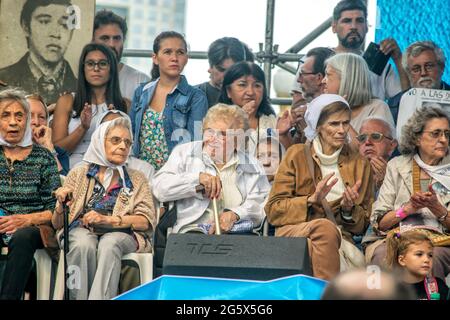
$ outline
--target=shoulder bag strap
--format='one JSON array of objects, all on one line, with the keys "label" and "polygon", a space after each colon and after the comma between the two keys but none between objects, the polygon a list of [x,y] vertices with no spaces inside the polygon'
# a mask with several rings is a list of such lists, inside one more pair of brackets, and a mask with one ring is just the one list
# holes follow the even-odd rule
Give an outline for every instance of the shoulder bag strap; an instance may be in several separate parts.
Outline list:
[{"label": "shoulder bag strap", "polygon": [[[311,142],[306,142],[304,150],[305,154],[309,171],[309,172],[312,177],[314,185],[315,188],[317,185],[315,178],[314,169],[314,165],[312,156],[310,148],[311,148]],[[325,198],[321,201],[321,203],[323,208],[326,214],[327,218],[335,224],[336,224],[336,221],[334,215],[328,202]]]}]

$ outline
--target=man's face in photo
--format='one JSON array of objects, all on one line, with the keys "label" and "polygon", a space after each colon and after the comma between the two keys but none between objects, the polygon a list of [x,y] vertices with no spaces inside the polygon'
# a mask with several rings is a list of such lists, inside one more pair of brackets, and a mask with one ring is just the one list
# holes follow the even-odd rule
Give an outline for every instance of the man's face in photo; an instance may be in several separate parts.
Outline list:
[{"label": "man's face in photo", "polygon": [[332,27],[333,32],[337,34],[339,41],[343,47],[350,49],[356,49],[360,48],[365,38],[366,34],[368,30],[367,22],[364,15],[364,12],[360,10],[348,10],[342,12],[340,17],[337,22],[333,22]]},{"label": "man's face in photo", "polygon": [[69,28],[67,23],[69,16],[67,12],[67,6],[50,4],[50,5],[36,8],[31,16],[30,26],[29,30],[25,30],[26,34],[29,39],[29,50],[48,63],[57,63],[62,60],[70,42],[73,32],[73,28]]}]

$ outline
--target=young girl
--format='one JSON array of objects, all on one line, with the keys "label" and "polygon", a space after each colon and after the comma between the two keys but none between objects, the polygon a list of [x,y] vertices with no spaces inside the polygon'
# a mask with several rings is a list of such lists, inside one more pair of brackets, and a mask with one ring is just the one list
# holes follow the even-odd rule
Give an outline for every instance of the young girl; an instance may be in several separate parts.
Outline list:
[{"label": "young girl", "polygon": [[404,282],[410,285],[416,293],[419,300],[447,300],[448,288],[443,280],[431,276],[432,263],[433,257],[433,245],[430,239],[423,233],[416,231],[408,231],[401,233],[393,233],[387,237],[387,256],[386,258],[388,267],[394,270],[400,270]]}]

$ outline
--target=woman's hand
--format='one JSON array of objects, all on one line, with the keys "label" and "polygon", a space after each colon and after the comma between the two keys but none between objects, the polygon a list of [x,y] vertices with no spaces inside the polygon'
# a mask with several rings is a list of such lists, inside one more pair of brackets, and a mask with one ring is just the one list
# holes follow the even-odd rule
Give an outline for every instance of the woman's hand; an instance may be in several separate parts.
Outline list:
[{"label": "woman's hand", "polygon": [[285,110],[283,114],[277,119],[277,123],[276,128],[278,130],[278,134],[281,135],[286,135],[292,127],[293,125],[293,121],[288,110]]},{"label": "woman's hand", "polygon": [[[234,224],[234,223],[238,221],[238,217],[237,214],[231,211],[225,211],[219,215],[219,224],[221,232],[226,233],[228,233],[232,228]],[[215,224],[216,223],[212,222],[211,227],[209,231],[209,234],[214,234],[215,232]]]},{"label": "woman's hand", "polygon": [[73,189],[65,187],[59,187],[54,193],[55,196],[58,202],[59,202],[59,206],[56,207],[62,210],[56,210],[54,211],[58,214],[62,214],[63,213],[62,208],[62,206],[65,202],[67,206],[71,206],[72,202]]},{"label": "woman's hand", "polygon": [[215,198],[219,198],[221,191],[222,186],[220,178],[218,176],[214,176],[207,173],[206,173],[201,172],[199,176],[199,183],[204,186],[205,190],[205,194],[207,198],[213,199]]},{"label": "woman's hand", "polygon": [[103,215],[99,213],[94,210],[92,210],[88,212],[83,216],[82,221],[83,225],[87,227],[89,226],[105,224],[113,224],[112,220],[110,216]]},{"label": "woman's hand", "polygon": [[[331,190],[334,185],[338,182],[338,179],[336,178],[330,181],[330,180],[334,175],[334,172],[333,172],[324,177],[324,179],[317,184],[315,191],[310,197],[308,197],[307,201],[312,204],[320,204],[322,201],[327,195]],[[330,182],[328,185],[329,180]]]},{"label": "woman's hand", "polygon": [[341,209],[345,212],[350,212],[354,206],[355,205],[355,201],[358,199],[359,195],[359,190],[361,186],[362,181],[358,180],[354,185],[353,187],[346,186],[342,198],[340,205],[341,205]]},{"label": "woman's hand", "polygon": [[411,202],[414,207],[418,208],[415,212],[421,208],[428,208],[437,218],[441,217],[446,214],[447,210],[439,201],[436,194],[430,184],[428,192],[418,192],[414,194],[411,198]]},{"label": "woman's hand", "polygon": [[1,216],[0,219],[0,234],[4,233],[8,234],[12,234],[18,230],[16,229],[24,228],[32,225],[31,220],[31,216],[30,216],[26,214],[16,214],[12,215],[6,216]]},{"label": "woman's hand", "polygon": [[52,142],[52,129],[44,125],[41,125],[41,126],[33,128],[33,141],[51,151],[55,150],[54,149],[54,146]]},{"label": "woman's hand", "polygon": [[87,130],[90,128],[92,117],[92,106],[87,103],[85,103],[85,104],[82,111],[81,110],[80,118],[81,124],[84,129]]},{"label": "woman's hand", "polygon": [[254,100],[252,100],[242,106],[242,109],[249,115],[256,114],[256,112],[259,106],[256,105],[256,101]]}]

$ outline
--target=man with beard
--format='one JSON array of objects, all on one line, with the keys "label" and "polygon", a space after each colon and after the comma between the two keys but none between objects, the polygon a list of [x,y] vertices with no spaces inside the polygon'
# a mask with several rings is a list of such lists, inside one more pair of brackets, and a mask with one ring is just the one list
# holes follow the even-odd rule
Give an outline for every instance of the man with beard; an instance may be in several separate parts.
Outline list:
[{"label": "man with beard", "polygon": [[127,32],[127,25],[126,20],[109,10],[100,10],[95,16],[94,21],[93,42],[104,44],[112,49],[116,54],[118,62],[119,76],[119,82],[121,93],[123,98],[127,99],[131,102],[133,98],[135,89],[142,83],[150,81],[150,77],[143,73],[121,62],[122,55]]},{"label": "man with beard", "polygon": [[28,93],[37,93],[42,96],[47,104],[54,103],[62,92],[75,90],[76,84],[76,78],[69,64],[64,57],[72,37],[74,28],[68,25],[69,17],[67,10],[72,4],[70,0],[27,0],[24,4],[20,17],[20,23],[27,40],[28,52],[15,63],[0,70],[0,78],[11,87],[20,87]]},{"label": "man with beard", "polygon": [[[403,56],[402,63],[411,84],[411,88],[424,88],[444,90],[450,90],[450,85],[441,80],[445,67],[445,57],[441,48],[439,48],[433,41],[417,41],[409,46]],[[398,109],[402,96],[407,91],[404,91],[389,99],[388,103],[391,109]]]},{"label": "man with beard", "polygon": [[[361,0],[342,0],[335,7],[333,13],[332,31],[337,34],[339,45],[334,49],[336,53],[349,52],[361,55],[363,54],[362,47],[368,30],[367,17],[367,8]],[[371,71],[370,75],[372,86],[373,95],[382,100],[395,96],[402,90],[407,90],[409,87],[408,79],[402,67],[401,60],[401,52],[397,43],[394,39],[389,38],[384,40],[380,43],[380,50],[386,55],[390,54],[395,64],[400,75],[400,79],[388,63],[380,76]]]}]

